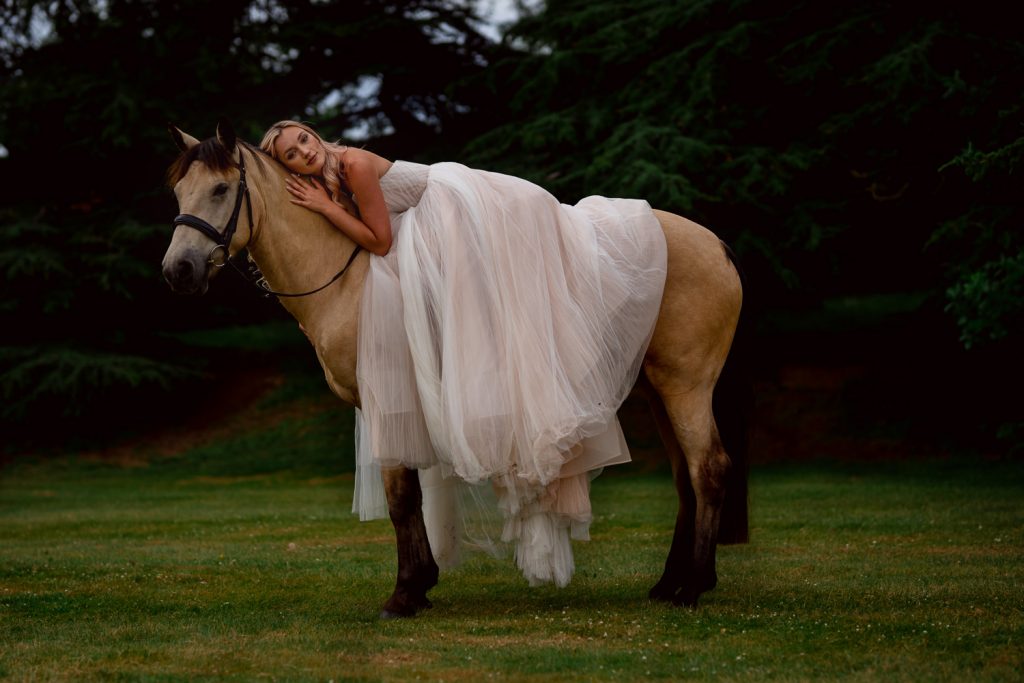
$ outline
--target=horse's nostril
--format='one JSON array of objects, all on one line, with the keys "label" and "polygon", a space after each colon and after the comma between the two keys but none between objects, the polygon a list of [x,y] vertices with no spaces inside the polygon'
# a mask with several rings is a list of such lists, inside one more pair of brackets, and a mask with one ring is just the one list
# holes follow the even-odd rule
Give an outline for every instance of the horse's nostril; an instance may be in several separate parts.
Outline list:
[{"label": "horse's nostril", "polygon": [[176,263],[174,273],[175,279],[179,282],[192,277],[194,271],[194,267],[191,261],[183,258]]},{"label": "horse's nostril", "polygon": [[184,285],[190,284],[193,278],[194,272],[194,264],[188,259],[180,259],[166,266],[163,271],[165,280],[172,286],[172,289],[177,289]]}]

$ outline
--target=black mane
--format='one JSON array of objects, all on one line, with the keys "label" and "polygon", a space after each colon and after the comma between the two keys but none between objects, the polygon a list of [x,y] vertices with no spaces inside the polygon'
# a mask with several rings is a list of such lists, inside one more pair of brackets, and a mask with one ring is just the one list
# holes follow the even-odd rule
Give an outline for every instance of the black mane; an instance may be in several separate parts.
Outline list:
[{"label": "black mane", "polygon": [[[225,171],[232,168],[237,168],[237,164],[233,160],[227,150],[216,137],[211,137],[182,152],[169,168],[167,174],[168,185],[172,187],[184,177],[192,163],[198,160],[210,169],[216,171]],[[262,164],[267,156],[265,152],[244,141],[240,140],[236,143],[251,152],[258,163]]]}]

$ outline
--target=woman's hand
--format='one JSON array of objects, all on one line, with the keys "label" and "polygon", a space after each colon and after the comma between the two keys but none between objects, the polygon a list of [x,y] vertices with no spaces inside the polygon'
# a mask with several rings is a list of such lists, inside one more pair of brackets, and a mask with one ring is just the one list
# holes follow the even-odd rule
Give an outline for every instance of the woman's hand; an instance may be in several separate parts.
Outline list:
[{"label": "woman's hand", "polygon": [[286,179],[286,187],[292,196],[291,203],[298,205],[319,213],[323,213],[334,204],[324,187],[314,180],[309,178],[304,178],[294,175]]}]

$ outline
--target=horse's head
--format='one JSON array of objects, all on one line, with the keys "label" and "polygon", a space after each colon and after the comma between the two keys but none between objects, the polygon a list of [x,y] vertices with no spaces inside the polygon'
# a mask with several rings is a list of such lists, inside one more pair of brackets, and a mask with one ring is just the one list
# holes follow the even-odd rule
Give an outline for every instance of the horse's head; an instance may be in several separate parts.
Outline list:
[{"label": "horse's head", "polygon": [[182,153],[168,171],[168,179],[178,200],[180,215],[176,218],[173,236],[162,263],[164,277],[175,292],[190,294],[205,294],[209,280],[229,258],[248,243],[252,234],[252,219],[247,192],[242,148],[229,124],[222,122],[217,126],[217,135],[201,142],[171,125],[171,134]]}]

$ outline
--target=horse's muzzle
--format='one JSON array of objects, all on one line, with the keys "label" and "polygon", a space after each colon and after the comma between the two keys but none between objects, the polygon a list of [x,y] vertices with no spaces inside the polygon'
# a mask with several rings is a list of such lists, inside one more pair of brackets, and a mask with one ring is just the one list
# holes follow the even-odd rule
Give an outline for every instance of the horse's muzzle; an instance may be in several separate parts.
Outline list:
[{"label": "horse's muzzle", "polygon": [[194,258],[190,255],[170,260],[165,260],[163,267],[163,275],[173,292],[188,295],[200,295],[206,292],[208,285],[208,264],[205,259]]}]

